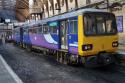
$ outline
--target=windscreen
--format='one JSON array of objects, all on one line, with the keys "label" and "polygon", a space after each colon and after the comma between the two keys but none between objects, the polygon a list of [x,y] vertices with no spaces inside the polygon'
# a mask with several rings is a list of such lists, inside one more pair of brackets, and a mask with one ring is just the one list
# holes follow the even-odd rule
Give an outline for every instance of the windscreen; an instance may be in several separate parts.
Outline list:
[{"label": "windscreen", "polygon": [[116,20],[114,14],[108,13],[103,13],[105,12],[101,13],[88,13],[84,14],[84,31],[85,35],[89,36],[90,34],[90,36],[95,35],[110,35],[117,34],[117,29]]}]

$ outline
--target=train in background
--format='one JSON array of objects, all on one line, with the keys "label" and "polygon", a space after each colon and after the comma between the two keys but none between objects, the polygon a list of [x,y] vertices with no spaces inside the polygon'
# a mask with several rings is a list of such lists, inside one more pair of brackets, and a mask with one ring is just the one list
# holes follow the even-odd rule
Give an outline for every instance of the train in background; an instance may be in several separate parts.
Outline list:
[{"label": "train in background", "polygon": [[38,21],[29,23],[14,29],[13,34],[13,38],[14,42],[28,49],[34,48],[38,49],[43,50],[44,53],[50,53],[54,55],[57,61],[67,64],[77,64],[79,63],[87,65],[107,65],[113,63],[115,60],[115,55],[117,55],[116,50],[117,52],[118,46],[118,35],[116,22],[115,15],[111,13],[100,10],[94,9],[83,9],[75,11],[74,11],[56,16],[45,19]]}]

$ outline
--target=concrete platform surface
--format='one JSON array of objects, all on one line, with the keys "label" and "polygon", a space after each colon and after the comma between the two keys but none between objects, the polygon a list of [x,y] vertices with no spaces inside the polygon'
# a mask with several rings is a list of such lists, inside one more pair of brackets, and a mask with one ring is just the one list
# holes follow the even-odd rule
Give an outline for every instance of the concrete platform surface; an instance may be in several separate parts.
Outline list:
[{"label": "concrete platform surface", "polygon": [[23,83],[21,79],[17,76],[6,62],[2,56],[0,54],[0,83]]}]

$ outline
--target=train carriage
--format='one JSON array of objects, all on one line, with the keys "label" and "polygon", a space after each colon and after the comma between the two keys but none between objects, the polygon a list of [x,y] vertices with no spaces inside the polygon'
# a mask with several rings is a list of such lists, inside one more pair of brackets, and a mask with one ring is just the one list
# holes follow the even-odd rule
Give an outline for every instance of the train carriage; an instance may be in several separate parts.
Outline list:
[{"label": "train carriage", "polygon": [[12,40],[13,40],[15,44],[20,44],[21,40],[21,31],[20,33],[21,29],[20,31],[21,27],[19,26],[17,26],[12,32]]},{"label": "train carriage", "polygon": [[[114,14],[106,12],[101,10],[93,9],[83,9],[79,10],[64,14],[56,16],[46,19],[41,20],[31,25],[27,28],[26,29],[29,36],[28,39],[30,42],[28,45],[35,48],[43,48],[44,51],[51,52],[55,55],[57,60],[68,64],[81,63],[89,65],[96,65],[98,64],[103,65],[112,63],[114,61],[114,57],[116,53],[118,46],[118,38],[116,20]],[[26,38],[25,37],[23,41],[25,41]]]}]

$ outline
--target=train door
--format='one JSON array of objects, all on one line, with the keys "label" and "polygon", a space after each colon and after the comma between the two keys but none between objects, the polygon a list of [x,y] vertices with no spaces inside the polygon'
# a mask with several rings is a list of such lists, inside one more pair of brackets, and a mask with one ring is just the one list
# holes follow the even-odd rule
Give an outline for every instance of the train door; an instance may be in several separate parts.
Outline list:
[{"label": "train door", "polygon": [[61,45],[61,49],[67,50],[68,48],[67,36],[68,30],[68,22],[66,21],[61,21],[60,24],[60,35]]}]

